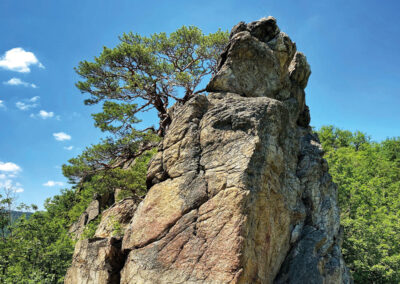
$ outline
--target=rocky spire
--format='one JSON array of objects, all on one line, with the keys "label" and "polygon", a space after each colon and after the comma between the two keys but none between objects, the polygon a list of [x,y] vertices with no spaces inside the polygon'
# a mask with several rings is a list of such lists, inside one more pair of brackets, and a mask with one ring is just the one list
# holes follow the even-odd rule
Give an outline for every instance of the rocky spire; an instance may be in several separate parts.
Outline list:
[{"label": "rocky spire", "polygon": [[[115,236],[104,234],[91,243],[102,243],[99,250],[85,242],[76,250],[73,263],[66,277],[67,283],[351,283],[341,252],[341,238],[337,200],[337,189],[331,178],[318,138],[309,127],[310,118],[304,91],[311,71],[305,57],[287,35],[280,31],[274,18],[269,17],[247,24],[241,22],[232,29],[229,45],[221,56],[218,72],[207,86],[208,95],[197,95],[185,104],[171,110],[172,123],[158,152],[150,164],[147,178],[150,189],[146,197],[137,207],[132,205],[133,216],[125,230],[122,242]],[[90,250],[92,257],[81,257]],[[106,272],[104,277],[96,277],[100,272]],[[81,279],[71,277],[77,274],[82,275]],[[118,261],[113,261],[113,254]]]}]

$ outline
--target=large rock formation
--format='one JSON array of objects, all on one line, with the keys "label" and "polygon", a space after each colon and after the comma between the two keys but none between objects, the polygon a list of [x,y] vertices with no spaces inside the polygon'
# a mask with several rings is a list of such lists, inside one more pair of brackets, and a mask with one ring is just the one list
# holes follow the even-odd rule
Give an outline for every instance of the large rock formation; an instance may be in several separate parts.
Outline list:
[{"label": "large rock formation", "polygon": [[[198,95],[182,106],[175,106],[171,112],[172,123],[148,169],[148,183],[151,187],[145,199],[140,203],[124,233],[121,246],[107,239],[94,239],[100,244],[100,253],[93,253],[95,259],[86,259],[87,266],[77,266],[78,261],[84,262],[82,249],[90,246],[85,243],[78,246],[72,267],[77,267],[76,274],[89,275],[106,271],[107,275],[95,280],[67,280],[66,283],[347,283],[351,282],[341,254],[341,238],[337,200],[337,189],[332,180],[318,140],[308,125],[310,118],[304,92],[310,73],[310,68],[304,55],[296,50],[295,44],[277,27],[275,19],[270,17],[248,24],[240,23],[233,28],[229,43],[219,62],[219,70],[207,87],[208,95]],[[115,255],[120,266],[106,270],[104,263],[112,263],[110,255]],[[123,258],[113,250],[120,247]]]}]

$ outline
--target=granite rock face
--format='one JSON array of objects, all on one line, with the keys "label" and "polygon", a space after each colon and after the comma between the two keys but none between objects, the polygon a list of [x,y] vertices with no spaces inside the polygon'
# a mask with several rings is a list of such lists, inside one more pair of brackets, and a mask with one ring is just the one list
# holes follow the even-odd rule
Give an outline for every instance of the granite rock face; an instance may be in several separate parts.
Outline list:
[{"label": "granite rock face", "polygon": [[102,238],[111,237],[121,237],[129,224],[132,217],[137,208],[138,201],[132,198],[126,198],[116,203],[108,209],[103,212],[101,218],[100,224],[99,224],[95,233],[94,237]]},{"label": "granite rock face", "polygon": [[87,225],[91,222],[97,219],[103,210],[114,202],[114,197],[109,194],[105,194],[101,196],[96,194],[91,201],[86,209],[81,215],[77,221],[71,225],[69,229],[69,233],[73,240],[77,240],[81,239]]},{"label": "granite rock face", "polygon": [[[341,237],[336,187],[332,180],[317,137],[311,132],[309,110],[305,103],[305,88],[311,72],[305,57],[285,33],[281,33],[274,18],[270,17],[248,24],[240,23],[233,28],[229,43],[219,62],[219,70],[207,86],[208,95],[198,95],[182,106],[175,106],[171,114],[172,123],[157,153],[150,164],[147,178],[150,189],[146,197],[137,207],[125,231],[120,251],[126,259],[121,263],[118,281],[101,283],[352,283],[341,254]],[[88,281],[71,283],[100,283]]]},{"label": "granite rock face", "polygon": [[84,212],[74,224],[69,228],[69,232],[73,239],[75,240],[79,240],[84,232],[85,228],[86,225],[90,222],[97,218],[100,213],[101,213],[101,209],[100,202],[97,200],[93,200],[88,206],[86,210]]},{"label": "granite rock face", "polygon": [[125,254],[121,251],[122,241],[122,237],[137,207],[138,201],[131,198],[128,198],[116,203],[108,209],[102,212],[100,223],[95,233],[94,238],[89,239],[79,240],[76,244],[71,266],[68,270],[63,283],[75,284],[80,283],[106,284],[119,283],[120,276],[120,272],[125,260]]},{"label": "granite rock face", "polygon": [[120,275],[120,268],[124,260],[124,256],[121,251],[121,241],[114,238],[93,238],[91,239],[79,240],[75,246],[75,248],[72,265],[68,270],[63,283],[93,283],[104,284],[119,283]]}]

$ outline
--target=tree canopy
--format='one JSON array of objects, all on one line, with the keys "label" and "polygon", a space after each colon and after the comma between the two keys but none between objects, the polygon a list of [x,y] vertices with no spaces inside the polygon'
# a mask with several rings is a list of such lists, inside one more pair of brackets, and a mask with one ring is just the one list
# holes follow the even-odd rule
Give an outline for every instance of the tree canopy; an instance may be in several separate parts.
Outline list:
[{"label": "tree canopy", "polygon": [[356,283],[400,283],[400,152],[400,138],[386,139],[380,143],[372,142],[368,136],[358,131],[354,133],[331,126],[324,126],[317,132],[322,143],[334,182],[339,186],[339,203],[341,210],[341,224],[344,228],[343,252],[346,263],[349,267]]},{"label": "tree canopy", "polygon": [[91,96],[84,103],[89,105],[104,102],[102,114],[95,115],[96,124],[100,127],[112,128],[113,117],[117,116],[124,124],[119,130],[130,127],[130,118],[139,111],[144,111],[152,108],[156,108],[160,121],[158,133],[162,137],[171,122],[167,110],[172,100],[185,103],[194,93],[201,91],[196,89],[205,76],[214,74],[216,71],[218,58],[228,41],[228,33],[220,30],[205,36],[199,28],[193,26],[183,27],[170,34],[163,33],[153,34],[148,37],[132,33],[123,34],[120,38],[120,43],[114,48],[104,47],[102,53],[91,62],[81,61],[75,71],[84,79],[75,84],[81,91]]}]

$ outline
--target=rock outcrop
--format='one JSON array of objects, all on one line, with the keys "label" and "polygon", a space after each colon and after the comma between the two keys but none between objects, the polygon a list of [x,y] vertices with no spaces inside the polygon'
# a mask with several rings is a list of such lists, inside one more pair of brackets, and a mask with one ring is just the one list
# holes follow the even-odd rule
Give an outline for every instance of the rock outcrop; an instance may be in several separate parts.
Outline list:
[{"label": "rock outcrop", "polygon": [[[207,86],[208,95],[197,95],[182,106],[175,107],[171,113],[172,123],[149,167],[147,179],[150,189],[144,200],[135,208],[133,216],[126,228],[122,242],[117,244],[103,234],[99,244],[91,246],[91,240],[78,243],[72,267],[76,270],[68,274],[95,275],[108,271],[101,281],[88,277],[75,282],[67,277],[66,283],[350,283],[351,279],[342,258],[337,189],[331,178],[318,138],[309,127],[310,117],[304,90],[311,72],[305,57],[287,35],[280,31],[274,18],[270,17],[248,24],[240,23],[233,28],[229,43],[219,62],[218,72]],[[79,266],[83,258],[89,263],[86,267]]]},{"label": "rock outcrop", "polygon": [[86,209],[81,215],[77,221],[71,225],[69,229],[69,233],[72,239],[77,240],[81,239],[87,225],[96,219],[106,207],[111,205],[115,201],[114,197],[109,194],[105,194],[101,196],[96,194],[91,201]]},{"label": "rock outcrop", "polygon": [[[132,198],[126,198],[121,201],[116,203],[108,209],[103,211],[100,222],[93,238],[89,239],[80,240],[76,243],[71,267],[69,268],[65,277],[65,283],[75,284],[80,283],[94,283],[98,284],[119,283],[120,276],[120,272],[125,260],[125,254],[121,251],[122,241],[122,237],[137,207],[138,201]],[[84,217],[88,210],[86,210],[83,215]]]}]

